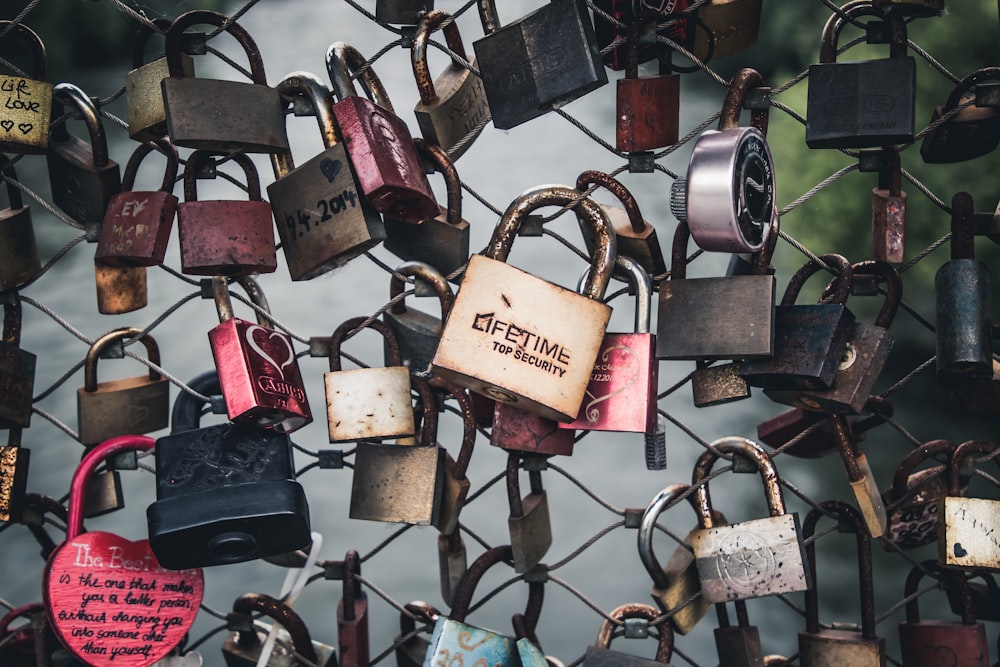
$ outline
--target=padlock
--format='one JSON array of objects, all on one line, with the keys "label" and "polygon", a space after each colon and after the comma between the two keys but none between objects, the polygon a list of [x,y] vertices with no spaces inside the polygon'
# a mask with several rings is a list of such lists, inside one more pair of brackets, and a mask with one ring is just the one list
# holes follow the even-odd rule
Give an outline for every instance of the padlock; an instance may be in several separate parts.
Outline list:
[{"label": "padlock", "polygon": [[[179,158],[176,148],[169,141],[160,139],[153,143],[139,144],[128,161],[123,178],[121,191],[112,196],[107,206],[95,255],[95,262],[116,267],[145,267],[163,264],[179,199],[172,193],[177,174]],[[155,148],[166,157],[167,163],[160,189],[155,191],[133,191],[136,175],[141,162]]]},{"label": "padlock", "polygon": [[159,348],[153,337],[141,329],[126,327],[110,331],[97,338],[88,351],[84,366],[84,386],[77,390],[77,408],[79,424],[79,441],[85,445],[94,445],[115,436],[130,434],[144,434],[167,427],[169,411],[169,381],[151,366],[147,375],[97,382],[97,362],[104,351],[111,346],[142,335],[139,339],[146,349],[149,362],[156,367],[160,366]]},{"label": "padlock", "polygon": [[422,16],[434,8],[434,0],[376,0],[375,7],[375,15],[376,21],[389,24],[410,26],[418,24]]},{"label": "padlock", "polygon": [[508,530],[513,554],[514,572],[525,573],[535,567],[544,557],[552,543],[552,531],[547,494],[542,487],[541,471],[529,469],[530,492],[522,498],[518,477],[521,458],[517,452],[510,452],[508,456],[506,471],[506,485],[510,512],[508,518]]},{"label": "padlock", "polygon": [[285,76],[276,87],[280,93],[295,100],[302,99],[316,116],[325,150],[296,168],[291,152],[277,153],[271,156],[275,179],[267,188],[279,237],[292,280],[308,280],[344,265],[352,259],[376,246],[386,238],[385,228],[381,218],[361,192],[343,139],[337,132],[330,107],[329,90],[317,76],[303,71],[297,71]]},{"label": "padlock", "polygon": [[741,364],[738,360],[720,364],[712,364],[707,360],[696,360],[696,368],[691,375],[692,397],[694,406],[699,408],[716,406],[751,397],[751,393],[749,385],[740,375]]},{"label": "padlock", "polygon": [[549,456],[556,455],[569,456],[573,454],[575,435],[575,430],[562,427],[561,422],[519,408],[514,405],[496,401],[493,406],[493,417],[491,421],[490,445],[509,451],[535,453]]},{"label": "padlock", "polygon": [[844,415],[833,414],[828,417],[829,426],[837,444],[837,449],[843,462],[851,490],[869,533],[874,538],[882,537],[886,532],[888,524],[888,514],[872,470],[865,455],[859,449]]},{"label": "padlock", "polygon": [[253,323],[234,316],[226,278],[216,275],[209,283],[221,323],[207,333],[220,379],[228,417],[235,422],[288,433],[311,423],[312,416],[290,335],[269,327],[269,311],[266,300],[256,281],[245,275],[240,281],[257,309],[257,322]]},{"label": "padlock", "polygon": [[929,131],[924,137],[920,150],[924,162],[932,164],[952,163],[975,159],[994,151],[1000,143],[1000,114],[995,107],[975,104],[979,98],[977,86],[985,82],[1000,79],[1000,67],[985,67],[966,76],[956,85],[944,104],[935,107],[930,120],[931,125],[961,105],[965,105],[948,120]]},{"label": "padlock", "polygon": [[925,461],[935,462],[934,456],[945,455],[949,460],[956,445],[949,440],[937,439],[923,444],[907,453],[901,461],[894,474],[891,486],[883,492],[882,497],[888,513],[888,523],[884,546],[902,550],[914,549],[936,541],[940,522],[938,513],[940,502],[948,494],[947,465],[938,464],[915,471],[916,466]]},{"label": "padlock", "polygon": [[[765,270],[770,261],[765,251],[774,246],[767,245],[755,257],[755,273],[751,275],[687,279],[686,253],[689,235],[687,224],[680,221],[676,227],[672,247],[670,280],[660,283],[656,357],[663,359],[743,359],[743,368],[752,358],[768,357],[774,352],[776,320],[775,297],[775,278]],[[770,224],[778,224],[776,216]],[[683,322],[683,332],[677,332]]]},{"label": "padlock", "polygon": [[[178,16],[166,31],[164,51],[169,75],[161,83],[168,135],[176,146],[229,154],[238,151],[254,153],[274,153],[289,151],[283,112],[284,106],[277,90],[267,85],[263,62],[259,49],[250,34],[234,19],[210,10],[192,10]],[[213,79],[195,78],[187,75],[181,55],[184,29],[199,24],[213,25],[233,36],[247,54],[252,83]]]},{"label": "padlock", "polygon": [[687,38],[692,43],[689,50],[701,60],[706,61],[710,58],[722,58],[745,50],[756,44],[758,38],[763,0],[709,0],[694,11],[706,28],[705,31],[694,30]]},{"label": "padlock", "polygon": [[[390,444],[379,444],[363,440],[358,443],[355,451],[354,470],[349,515],[353,519],[422,525],[435,525],[439,524],[445,474],[445,450],[436,442],[438,413],[436,397],[428,382],[418,376],[412,376],[411,381],[423,403],[423,416],[419,444],[412,445]],[[376,404],[383,410],[383,403],[368,403],[368,408]],[[382,324],[376,320],[373,324]]]},{"label": "padlock", "polygon": [[[786,513],[778,475],[769,455],[754,441],[738,436],[730,436],[714,441],[710,449],[698,458],[692,476],[692,485],[697,485],[696,500],[700,529],[690,535],[701,584],[702,596],[706,602],[715,603],[807,590],[813,583],[805,564],[804,548],[797,513]],[[704,480],[722,452],[749,459],[758,470],[766,489],[766,496],[770,517],[719,526],[715,525],[707,484]]]},{"label": "padlock", "polygon": [[368,667],[370,660],[368,621],[368,599],[358,578],[361,574],[360,556],[356,550],[351,549],[347,553],[343,562],[343,586],[342,595],[337,607],[337,620],[339,655],[339,667]]},{"label": "padlock", "polygon": [[177,223],[182,272],[186,274],[212,276],[216,275],[239,276],[254,273],[273,273],[277,267],[271,204],[261,199],[259,180],[255,165],[247,154],[237,153],[229,157],[244,170],[249,200],[197,200],[197,181],[199,170],[207,165],[215,176],[215,165],[211,153],[196,150],[188,156],[184,171],[184,201],[177,205]]},{"label": "padlock", "polygon": [[[334,42],[326,51],[326,65],[335,101],[330,107],[339,132],[344,141],[362,192],[377,211],[393,218],[414,223],[436,216],[439,210],[410,133],[405,122],[395,114],[385,90],[376,74],[358,50],[343,42]],[[374,102],[359,96],[351,79],[353,73],[363,69],[359,79]]]},{"label": "padlock", "polygon": [[[662,36],[685,45],[688,25],[683,13],[688,8],[688,0],[670,0],[638,3],[633,0],[594,0],[595,35],[605,66],[614,71],[626,70],[633,49],[629,43],[630,33],[637,32],[639,41],[637,55],[640,64],[657,58],[663,47],[656,42],[658,36]],[[613,21],[607,20],[601,12],[611,17]]]},{"label": "padlock", "polygon": [[[10,609],[0,620],[0,659],[6,667],[36,667],[40,658],[37,654],[39,627],[39,620],[45,617],[45,608],[43,603],[39,602],[24,605]],[[24,618],[27,622],[16,627],[11,627],[15,622]]]},{"label": "padlock", "polygon": [[[620,253],[615,262],[629,274],[631,286],[636,290],[635,333],[606,333],[595,363],[579,414],[573,422],[559,424],[560,428],[585,430],[653,433],[656,427],[658,380],[659,363],[655,356],[656,337],[649,332],[651,287],[649,276],[638,262]],[[580,280],[581,288],[586,278],[585,273]]]},{"label": "padlock", "polygon": [[468,568],[466,547],[459,531],[448,534],[439,534],[437,539],[440,591],[443,601],[450,606],[458,584]]},{"label": "padlock", "polygon": [[628,39],[628,54],[625,77],[616,81],[616,150],[625,153],[648,151],[666,147],[678,143],[679,129],[680,77],[676,74],[662,74],[650,77],[639,77],[639,30],[631,30]]},{"label": "padlock", "polygon": [[56,120],[63,116],[67,104],[72,116],[80,115],[86,124],[89,136],[89,143],[69,133],[66,122],[53,124],[49,139],[49,150],[46,155],[52,200],[59,208],[84,227],[88,237],[95,241],[99,238],[99,228],[112,195],[119,191],[121,182],[119,164],[109,158],[107,139],[97,106],[79,87],[69,83],[60,83],[53,87],[52,119]]},{"label": "padlock", "polygon": [[385,340],[387,367],[346,370],[341,369],[341,348],[349,333],[367,320],[362,316],[349,319],[336,328],[330,339],[329,352],[330,372],[324,374],[330,442],[358,440],[376,440],[414,435],[415,427],[410,395],[411,381],[409,370],[403,364],[398,341],[393,329],[379,320],[374,320],[365,327],[379,333]]},{"label": "padlock", "polygon": [[[854,275],[873,275],[884,281],[886,294],[883,304],[872,325],[856,321],[831,385],[830,389],[765,389],[764,393],[774,401],[802,409],[827,413],[858,414],[864,410],[865,405],[893,347],[894,341],[888,330],[902,299],[902,282],[896,270],[884,261],[868,260],[852,265]],[[831,289],[836,287],[831,283]]]},{"label": "padlock", "polygon": [[[140,142],[152,141],[167,136],[167,128],[161,81],[171,75],[165,54],[145,64],[145,51],[149,40],[156,32],[165,33],[173,21],[165,18],[155,18],[151,24],[140,23],[132,45],[132,69],[125,76],[125,93],[127,105],[127,119],[130,138]],[[195,77],[193,58],[187,54],[180,52],[179,59],[182,77]]]},{"label": "padlock", "polygon": [[[474,420],[471,399],[467,392],[441,378],[432,377],[428,380],[431,388],[442,394],[442,400],[450,396],[458,403],[458,410],[462,417],[463,434],[459,452],[456,459],[446,452],[445,464],[438,519],[433,523],[443,535],[458,535],[460,513],[465,503],[471,484],[466,475],[473,454],[477,432]],[[464,561],[464,547],[462,547],[462,558]],[[459,546],[452,545],[457,551]]]},{"label": "padlock", "polygon": [[452,161],[440,147],[418,139],[415,143],[420,154],[444,177],[447,194],[447,208],[441,206],[436,217],[425,219],[418,224],[386,217],[385,222],[386,231],[385,248],[402,259],[425,262],[447,276],[464,266],[469,259],[470,225],[462,216],[462,199],[461,182]]},{"label": "padlock", "polygon": [[975,257],[975,237],[973,219],[974,206],[972,196],[961,191],[952,197],[951,236],[951,260],[940,267],[935,275],[936,313],[936,370],[938,382],[949,387],[959,387],[986,383],[992,379],[993,371],[991,312],[992,291],[990,268]]},{"label": "padlock", "polygon": [[[442,10],[431,10],[422,16],[413,39],[411,50],[412,67],[420,99],[414,111],[421,134],[427,142],[438,146],[453,160],[459,159],[480,134],[490,113],[482,80],[472,72],[477,68],[475,58],[469,59],[463,45],[457,23],[452,20],[452,15]],[[447,69],[432,81],[427,60],[427,44],[432,33],[438,29],[442,29],[449,50],[455,53],[460,60],[453,57]],[[462,61],[468,62],[468,69]]]},{"label": "padlock", "polygon": [[53,98],[53,86],[46,81],[46,54],[44,44],[35,32],[21,22],[0,21],[0,32],[20,40],[28,48],[18,52],[30,54],[32,65],[29,76],[7,75],[0,76],[0,90],[4,91],[2,110],[0,114],[0,151],[16,154],[31,154],[46,153],[48,149],[51,110]]},{"label": "padlock", "polygon": [[30,450],[21,446],[22,428],[18,426],[13,426],[8,428],[7,444],[0,447],[0,522],[13,523],[21,521],[24,507],[30,460]]},{"label": "padlock", "polygon": [[877,7],[881,7],[888,11],[898,13],[903,16],[924,17],[928,17],[941,15],[945,11],[944,0],[873,0],[873,4]]},{"label": "padlock", "polygon": [[[396,267],[390,282],[390,300],[403,293],[405,284],[401,276],[411,276],[429,286],[440,302],[441,318],[408,307],[402,299],[383,313],[383,319],[395,335],[398,345],[398,351],[402,358],[402,363],[414,372],[422,372],[428,368],[440,339],[443,323],[447,317],[454,301],[454,295],[448,282],[433,266],[417,261],[408,261]],[[389,358],[390,349],[388,339],[385,344],[386,363],[390,363]]]},{"label": "padlock", "polygon": [[147,266],[109,266],[95,261],[94,266],[96,293],[98,312],[102,314],[123,314],[144,308],[148,303]]},{"label": "padlock", "polygon": [[885,148],[880,151],[880,161],[886,163],[878,165],[879,182],[877,187],[872,189],[872,211],[871,248],[872,256],[875,260],[897,264],[903,262],[905,255],[905,237],[907,193],[901,189],[901,169],[898,149],[893,148]]},{"label": "padlock", "polygon": [[[643,218],[634,196],[622,183],[607,173],[594,170],[583,171],[577,178],[576,184],[577,190],[584,191],[595,185],[605,188],[621,202],[622,207],[598,204],[609,220],[616,239],[618,256],[624,255],[639,263],[640,267],[652,277],[666,273],[667,269],[655,227]],[[593,254],[596,247],[589,227],[580,220],[587,253]],[[621,280],[630,281],[631,272],[615,268],[614,277]]]},{"label": "padlock", "polygon": [[13,164],[7,156],[0,154],[0,174],[5,182],[9,207],[0,210],[0,292],[12,290],[35,279],[41,273],[41,264],[29,206],[24,205],[20,190],[13,184],[18,180]]},{"label": "padlock", "polygon": [[[99,464],[116,456],[154,450],[155,441],[147,436],[125,435],[104,440],[85,456],[74,472],[70,486],[66,539],[49,557],[44,571],[43,590],[48,623],[62,647],[83,664],[95,667],[114,667],[121,664],[150,665],[169,653],[184,639],[198,614],[204,591],[204,577],[201,569],[169,570],[161,566],[146,537],[134,542],[111,532],[83,530],[83,496],[87,481]],[[94,596],[97,578],[106,594]]]},{"label": "padlock", "polygon": [[[431,605],[422,601],[414,601],[404,605],[404,609],[400,613],[400,633],[393,641],[397,667],[422,667],[427,656],[429,641],[420,635],[420,631],[430,633],[441,612]],[[422,627],[418,630],[416,621],[422,622]]]},{"label": "padlock", "polygon": [[0,401],[0,429],[10,429],[30,426],[36,362],[37,356],[20,348],[20,339],[22,320],[22,312],[20,300],[16,293],[3,294],[3,326],[0,341],[0,393],[3,397]]},{"label": "padlock", "polygon": [[277,639],[265,667],[294,667],[303,664],[302,659],[318,667],[338,667],[337,651],[332,647],[313,640],[309,631],[301,617],[285,603],[265,594],[247,593],[234,600],[232,613],[227,615],[227,627],[232,631],[225,640],[222,649],[224,660],[227,667],[256,667],[262,651],[264,640],[271,626],[255,621],[251,615],[258,612],[269,617],[281,625]]},{"label": "padlock", "polygon": [[[509,205],[493,233],[484,255],[471,256],[460,290],[445,326],[431,366],[432,372],[475,392],[551,420],[570,421],[577,416],[610,316],[611,307],[601,302],[613,268],[617,245],[605,215],[594,202],[566,186],[542,186],[524,192]],[[598,244],[591,258],[591,270],[583,294],[577,294],[515,268],[505,263],[516,234],[525,218],[538,207],[553,206],[580,206]]]},{"label": "padlock", "polygon": [[494,126],[498,129],[510,129],[558,108],[606,84],[608,80],[597,43],[594,27],[584,0],[550,0],[529,14],[501,27],[494,0],[480,0],[477,4],[485,37],[473,43]]},{"label": "padlock", "polygon": [[[810,65],[805,140],[810,148],[863,148],[913,143],[915,130],[915,98],[916,64],[913,57],[906,55],[907,31],[903,18],[894,12],[884,13],[869,0],[850,0],[831,16],[824,26],[818,64]],[[844,26],[867,14],[889,23],[890,58],[844,63],[837,63],[838,38]]]},{"label": "padlock", "polygon": [[610,647],[617,624],[607,619],[603,620],[595,644],[587,646],[582,665],[586,667],[651,667],[655,665],[668,665],[673,652],[674,632],[664,620],[654,626],[653,621],[660,617],[660,611],[648,604],[636,603],[627,603],[612,610],[608,616],[624,624],[624,637],[629,638],[645,638],[651,636],[650,626],[656,627],[658,644],[656,655],[653,660],[638,657],[632,654],[613,651]]},{"label": "padlock", "polygon": [[796,389],[829,388],[834,381],[853,329],[855,316],[845,305],[853,285],[853,273],[850,262],[842,256],[831,253],[819,256],[820,260],[836,272],[835,291],[826,291],[817,304],[801,305],[794,304],[804,282],[821,267],[812,260],[798,270],[789,281],[781,301],[775,309],[774,341],[773,356],[766,358],[746,359],[742,365],[740,374],[750,385],[770,389]]},{"label": "padlock", "polygon": [[754,69],[744,68],[732,78],[722,110],[717,130],[704,132],[696,143],[691,155],[686,177],[675,180],[671,188],[671,210],[677,219],[686,223],[696,244],[704,250],[737,253],[757,253],[764,247],[772,230],[772,222],[776,215],[774,166],[766,139],[768,113],[766,109],[753,111],[751,127],[739,127],[740,113],[751,91],[768,91],[762,75]]},{"label": "padlock", "polygon": [[[976,622],[966,581],[962,573],[938,569],[935,561],[923,561],[912,569],[905,580],[904,595],[908,601],[905,606],[906,621],[898,626],[902,663],[904,667],[960,665],[964,667],[988,667],[989,655],[984,624]],[[962,601],[961,622],[937,620],[921,620],[918,603],[918,584],[925,574],[935,575],[960,591]]]},{"label": "padlock", "polygon": [[[653,580],[652,597],[662,612],[667,615],[673,629],[681,634],[687,634],[710,609],[712,605],[700,595],[700,584],[695,560],[689,542],[690,535],[678,547],[665,567],[661,566],[652,549],[652,543],[658,517],[670,506],[680,501],[690,487],[684,484],[671,484],[658,493],[643,512],[638,534],[638,549],[640,558]],[[690,494],[687,499],[693,503],[693,498]]]},{"label": "padlock", "polygon": [[734,603],[737,619],[737,626],[732,626],[724,603],[715,605],[717,614],[718,626],[713,632],[720,667],[765,667],[769,664],[763,658],[758,627],[750,624],[745,602],[737,599]]},{"label": "padlock", "polygon": [[[870,540],[862,518],[852,506],[839,501],[824,501],[808,513],[802,525],[803,534],[807,540],[815,535],[817,523],[823,515],[832,513],[837,517],[839,531],[856,534],[861,608],[861,631],[822,628],[819,619],[819,595],[815,586],[805,592],[806,630],[798,634],[799,664],[803,667],[828,667],[836,665],[848,665],[860,667],[883,667],[886,663],[884,639],[877,636],[872,561]],[[814,581],[817,577],[816,554],[815,542],[810,540],[806,548],[809,568]]]},{"label": "padlock", "polygon": [[[119,470],[113,465],[114,461],[108,461],[101,467],[95,470],[93,474],[88,477],[84,491],[83,504],[84,518],[93,518],[117,511],[125,507],[124,492]],[[85,447],[80,458],[84,458],[91,453],[94,447]]]},{"label": "padlock", "polygon": [[940,500],[938,515],[938,561],[943,567],[966,569],[980,568],[993,571],[1000,571],[1000,539],[996,535],[993,526],[1000,515],[1000,501],[986,498],[966,497],[963,492],[961,476],[964,466],[972,463],[972,454],[994,454],[997,446],[987,441],[971,440],[956,447],[949,461],[949,487],[947,496]]}]

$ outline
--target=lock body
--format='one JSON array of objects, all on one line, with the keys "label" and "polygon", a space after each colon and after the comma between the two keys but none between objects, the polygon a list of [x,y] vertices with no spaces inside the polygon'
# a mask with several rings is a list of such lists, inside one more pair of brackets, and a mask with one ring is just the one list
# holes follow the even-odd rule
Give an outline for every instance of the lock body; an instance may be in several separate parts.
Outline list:
[{"label": "lock body", "polygon": [[949,495],[941,499],[938,511],[938,562],[945,566],[963,569],[983,568],[994,571],[1000,570],[1000,556],[995,538],[987,527],[995,522],[997,514],[1000,510],[1000,502],[983,498],[963,497]]},{"label": "lock body", "polygon": [[117,267],[153,266],[161,264],[164,260],[167,246],[174,221],[178,200],[172,193],[160,191],[138,192],[131,191],[117,193],[110,198],[101,229],[101,235],[95,255],[95,261]]},{"label": "lock body", "polygon": [[[169,67],[165,56],[133,68],[125,75],[125,91],[127,106],[127,119],[130,137],[137,141],[151,141],[167,135],[166,113],[164,106],[161,81],[170,76]],[[195,77],[193,60],[188,54],[180,53],[183,77]]]},{"label": "lock body", "polygon": [[439,213],[435,217],[427,219],[416,225],[390,218],[385,219],[386,236],[384,247],[398,257],[405,260],[426,262],[445,275],[449,275],[468,261],[470,244],[470,224],[462,218],[457,225],[449,222],[447,209],[439,206]]},{"label": "lock body", "polygon": [[7,523],[21,522],[23,515],[30,460],[30,450],[20,446],[20,426],[10,431],[7,440],[7,445],[0,446],[0,490],[0,521]]},{"label": "lock body", "polygon": [[957,258],[941,266],[935,276],[936,312],[936,366],[939,381],[949,386],[986,382],[992,377],[992,337],[990,327],[990,306],[992,295],[990,270],[979,260]]},{"label": "lock body", "polygon": [[922,620],[917,622],[906,622],[899,625],[900,645],[903,665],[924,665],[935,667],[949,665],[958,665],[974,667],[987,667],[990,662],[984,625],[980,623],[966,625],[962,623],[933,620]]},{"label": "lock body", "polygon": [[[415,429],[411,406],[409,370],[403,366],[383,367],[330,372],[323,374],[326,390],[330,441],[335,442],[364,439],[376,439],[408,436],[413,434]],[[373,411],[372,406],[378,405],[378,409]]]},{"label": "lock body", "polygon": [[21,43],[19,53],[28,53],[33,61],[26,76],[0,75],[0,90],[4,91],[2,109],[0,113],[0,151],[17,154],[45,154],[49,146],[54,86],[46,81],[46,55],[45,46],[38,34],[19,21],[4,21],[1,28],[8,40],[19,39]]},{"label": "lock body", "polygon": [[749,398],[751,394],[749,385],[739,374],[741,366],[740,362],[731,362],[709,366],[699,363],[691,377],[693,400],[695,407],[709,407]]},{"label": "lock body", "polygon": [[423,13],[431,11],[434,7],[434,0],[376,0],[375,9],[376,21],[397,25],[416,25],[420,22],[420,18]]},{"label": "lock body", "polygon": [[152,381],[147,375],[98,382],[93,392],[81,387],[77,392],[77,404],[79,420],[79,439],[86,445],[95,445],[117,435],[148,433],[168,426],[169,405],[169,382],[164,376]]},{"label": "lock body", "polygon": [[148,303],[147,268],[143,266],[131,267],[108,266],[95,262],[94,269],[98,312],[102,314],[123,314],[144,308]]},{"label": "lock body", "polygon": [[679,130],[679,107],[680,77],[676,75],[618,79],[616,91],[616,150],[624,152],[638,152],[667,147],[677,142]]},{"label": "lock body", "polygon": [[712,58],[721,58],[746,50],[755,44],[758,38],[763,0],[711,0],[697,9],[697,14],[711,34],[713,49],[709,51],[710,41],[704,30],[694,27],[689,28],[693,35],[693,44],[690,50],[702,60],[708,58],[710,52]]},{"label": "lock body", "polygon": [[68,132],[66,138],[50,141],[50,149],[47,155],[49,178],[53,201],[57,206],[75,220],[83,224],[100,225],[103,220],[112,195],[119,192],[121,184],[119,164],[110,160],[102,166],[96,165],[91,145]]},{"label": "lock body", "polygon": [[440,510],[445,461],[445,450],[435,445],[384,445],[360,442],[357,446],[349,512],[350,518],[355,519],[422,525],[430,525],[437,522]]},{"label": "lock body", "polygon": [[180,243],[182,272],[191,275],[224,275],[233,276],[275,272],[277,265],[274,250],[274,235],[271,204],[264,201],[217,200],[213,201],[187,201],[179,203],[177,209],[178,238]]},{"label": "lock body", "polygon": [[514,571],[518,573],[527,572],[541,562],[552,543],[552,532],[547,493],[543,490],[539,492],[532,492],[523,497],[521,501],[522,511],[520,516],[508,516],[508,532],[513,553]]},{"label": "lock body", "polygon": [[20,301],[13,297],[4,303],[3,310],[4,314],[2,336],[0,340],[0,394],[3,398],[0,402],[0,429],[16,429],[29,426],[30,422],[36,364],[37,359],[35,355],[20,348],[21,318],[21,310]]},{"label": "lock body", "polygon": [[575,431],[562,427],[561,423],[536,414],[522,410],[512,405],[497,402],[494,404],[490,444],[508,450],[551,455],[570,456],[573,452]]}]

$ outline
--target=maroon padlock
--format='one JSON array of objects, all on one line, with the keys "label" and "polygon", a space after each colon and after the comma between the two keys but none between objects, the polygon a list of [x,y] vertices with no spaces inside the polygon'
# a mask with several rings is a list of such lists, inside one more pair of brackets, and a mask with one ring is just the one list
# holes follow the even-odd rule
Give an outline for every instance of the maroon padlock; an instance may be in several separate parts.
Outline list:
[{"label": "maroon padlock", "polygon": [[358,578],[361,573],[361,563],[359,553],[353,549],[348,551],[343,562],[343,593],[337,608],[337,620],[339,651],[339,667],[366,667],[370,664],[369,653],[368,604],[367,597]]},{"label": "maroon padlock", "polygon": [[639,78],[639,35],[634,31],[629,37],[629,54],[625,77],[617,81],[616,96],[616,150],[626,153],[648,151],[670,146],[678,141],[679,129],[679,109],[680,77],[674,73]]},{"label": "maroon padlock", "polygon": [[495,401],[490,444],[509,451],[526,452],[550,455],[571,455],[573,450],[575,430],[561,427],[560,422],[518,408],[506,403]]},{"label": "maroon padlock", "polygon": [[[168,140],[160,139],[154,143],[140,143],[127,163],[122,182],[122,190],[111,197],[107,207],[95,255],[95,262],[108,266],[123,267],[154,266],[162,264],[173,225],[178,199],[172,192],[178,169],[179,158],[176,148]],[[155,191],[133,191],[137,171],[142,161],[154,148],[167,157],[167,164],[160,189]]]}]

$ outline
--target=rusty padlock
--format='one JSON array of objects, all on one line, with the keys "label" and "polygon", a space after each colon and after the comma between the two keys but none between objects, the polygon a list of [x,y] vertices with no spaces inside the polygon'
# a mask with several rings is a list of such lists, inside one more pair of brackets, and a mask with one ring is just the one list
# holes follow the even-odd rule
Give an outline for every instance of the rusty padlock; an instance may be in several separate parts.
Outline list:
[{"label": "rusty padlock", "polygon": [[949,440],[937,439],[925,443],[907,453],[900,462],[894,474],[891,486],[883,492],[882,497],[888,513],[888,522],[884,545],[888,550],[891,546],[903,550],[913,549],[936,541],[940,522],[939,509],[940,502],[948,493],[948,473],[947,464],[937,464],[918,470],[914,469],[922,462],[936,463],[935,456],[945,455],[949,461],[956,445]]},{"label": "rusty padlock", "polygon": [[680,76],[667,73],[649,77],[639,77],[640,50],[638,25],[630,31],[628,38],[628,53],[625,77],[616,81],[616,151],[630,153],[656,150],[677,143],[679,131]]}]

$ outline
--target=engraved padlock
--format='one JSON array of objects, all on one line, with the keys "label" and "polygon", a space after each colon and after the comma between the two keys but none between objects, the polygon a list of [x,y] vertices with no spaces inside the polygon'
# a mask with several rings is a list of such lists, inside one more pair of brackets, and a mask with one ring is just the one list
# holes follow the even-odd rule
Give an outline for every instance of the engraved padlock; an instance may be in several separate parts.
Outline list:
[{"label": "engraved padlock", "polygon": [[[988,455],[995,454],[997,446],[990,442],[981,440],[971,440],[958,445],[953,452],[949,461],[948,473],[949,483],[948,495],[941,499],[938,511],[938,562],[945,567],[967,570],[978,568],[1000,572],[1000,543],[993,528],[1000,509],[1000,501],[987,498],[965,496],[961,477],[966,465],[974,464],[973,454]],[[964,472],[971,477],[972,469]]]},{"label": "engraved padlock", "polygon": [[16,154],[34,154],[48,152],[50,120],[54,86],[46,81],[46,53],[44,44],[35,32],[21,22],[0,21],[0,31],[9,38],[15,38],[28,47],[21,53],[28,53],[33,61],[28,76],[12,75],[0,75],[0,86],[3,110],[0,114],[0,151]]},{"label": "engraved padlock", "polygon": [[274,645],[269,659],[266,663],[266,667],[292,667],[302,664],[301,659],[319,667],[338,667],[337,651],[333,647],[314,640],[300,615],[294,611],[285,603],[268,595],[256,593],[246,593],[234,601],[231,613],[226,615],[227,629],[231,631],[222,645],[223,658],[227,667],[255,667],[258,663],[270,626],[253,620],[252,614],[260,613],[272,619],[281,626],[276,635],[277,640]]},{"label": "engraved padlock", "polygon": [[35,279],[41,273],[41,264],[30,209],[23,201],[20,190],[13,184],[18,181],[14,165],[6,155],[0,155],[0,175],[5,182],[9,206],[0,211],[0,292],[12,290]]},{"label": "engraved padlock", "polygon": [[[991,85],[995,86],[1000,76],[1000,67],[985,67],[966,76],[955,87],[944,104],[934,108],[929,124],[933,124],[962,105],[955,115],[928,132],[924,137],[920,150],[924,162],[933,164],[961,162],[983,156],[995,150],[1000,142],[1000,114],[994,106],[978,106],[980,84],[984,90]],[[991,80],[993,84],[984,84]]]},{"label": "engraved padlock", "polygon": [[2,338],[0,338],[0,396],[0,429],[4,429],[30,426],[35,373],[37,356],[20,348],[20,342],[22,323],[22,310],[20,300],[16,293],[7,293],[1,298],[3,305],[3,317]]},{"label": "engraved padlock", "polygon": [[528,468],[530,487],[529,493],[522,498],[518,478],[521,456],[516,452],[510,452],[508,456],[506,471],[506,483],[509,508],[508,527],[515,573],[525,573],[538,565],[551,546],[553,538],[547,493],[542,486],[541,470]]},{"label": "engraved padlock", "polygon": [[[127,107],[127,114],[126,118],[130,137],[138,142],[146,142],[167,136],[167,128],[161,81],[170,76],[169,68],[165,54],[146,63],[145,52],[150,38],[157,32],[166,33],[172,22],[169,18],[155,18],[151,24],[140,23],[132,45],[132,69],[125,76],[125,92]],[[182,52],[179,56],[180,66],[184,77],[195,77],[194,62],[190,55]]]},{"label": "engraved padlock", "polygon": [[[432,360],[440,339],[443,323],[447,318],[454,301],[454,296],[448,281],[431,265],[416,261],[408,261],[396,267],[390,282],[390,299],[403,293],[405,284],[402,276],[411,276],[428,286],[439,301],[441,316],[437,317],[408,307],[403,300],[393,304],[383,315],[384,321],[395,333],[403,363],[414,372],[421,372],[427,369]],[[387,340],[385,347],[386,359],[388,363],[389,348]]]},{"label": "engraved padlock", "polygon": [[613,651],[610,647],[617,624],[607,619],[603,621],[594,645],[587,646],[582,665],[586,667],[652,667],[656,665],[668,665],[673,652],[674,639],[673,630],[663,620],[654,625],[653,621],[660,617],[659,611],[650,605],[639,603],[627,603],[612,610],[608,615],[615,620],[622,622],[625,627],[624,634],[625,638],[644,638],[652,636],[650,626],[655,627],[657,631],[657,651],[653,660],[638,657],[632,654]]},{"label": "engraved padlock", "polygon": [[[956,446],[953,442],[943,439],[936,439],[925,443],[907,453],[900,462],[894,474],[891,486],[883,492],[882,497],[888,513],[888,522],[884,546],[905,550],[917,548],[936,541],[938,533],[940,501],[948,494],[948,465],[937,463],[934,457],[944,455],[949,460]],[[918,464],[926,461],[935,464],[915,471]],[[963,495],[965,489],[960,487]]]}]

